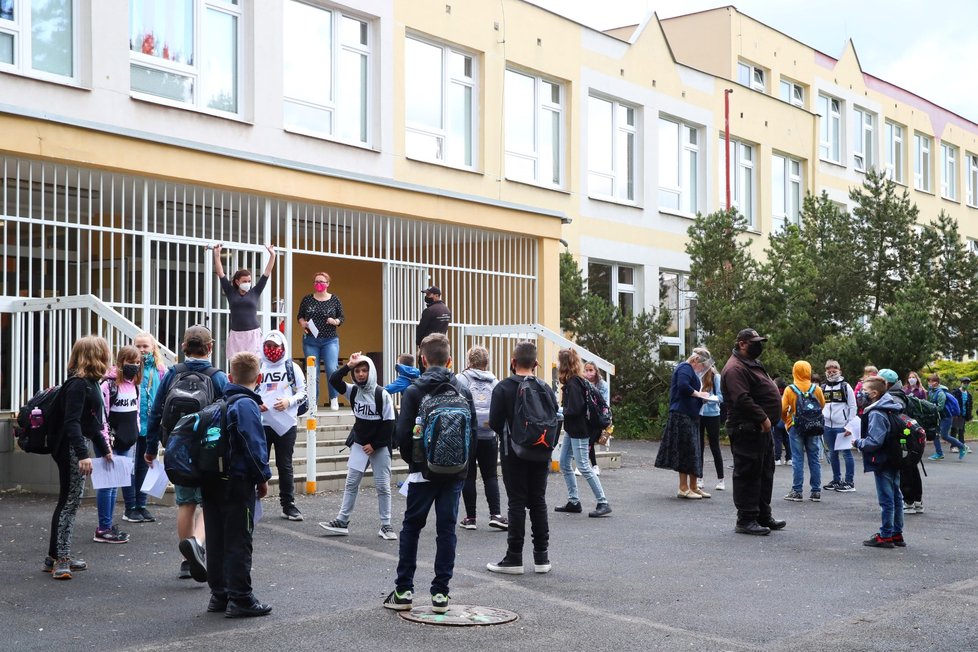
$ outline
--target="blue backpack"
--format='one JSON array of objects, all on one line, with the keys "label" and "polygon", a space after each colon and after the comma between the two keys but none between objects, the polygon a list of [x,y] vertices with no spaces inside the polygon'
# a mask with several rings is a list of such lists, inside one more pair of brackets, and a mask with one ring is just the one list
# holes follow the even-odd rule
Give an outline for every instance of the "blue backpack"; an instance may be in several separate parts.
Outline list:
[{"label": "blue backpack", "polygon": [[960,404],[955,396],[950,392],[942,388],[939,389],[944,393],[946,398],[945,403],[945,409],[948,416],[954,417],[961,416],[962,413]]},{"label": "blue backpack", "polygon": [[471,440],[476,425],[472,422],[470,403],[457,387],[450,383],[443,383],[422,399],[419,409],[416,424],[420,425],[423,460],[422,474],[425,479],[453,477],[464,478],[468,468]]}]

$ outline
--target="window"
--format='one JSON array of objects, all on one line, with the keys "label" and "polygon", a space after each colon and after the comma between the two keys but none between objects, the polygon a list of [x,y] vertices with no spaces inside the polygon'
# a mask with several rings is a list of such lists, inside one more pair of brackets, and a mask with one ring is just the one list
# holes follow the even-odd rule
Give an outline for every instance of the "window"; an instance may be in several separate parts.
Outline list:
[{"label": "window", "polygon": [[699,209],[698,195],[700,186],[699,151],[700,130],[694,126],[667,118],[659,118],[659,208],[675,210],[691,215],[696,214]]},{"label": "window", "polygon": [[782,230],[788,222],[798,226],[799,220],[802,193],[801,190],[801,175],[802,165],[800,161],[792,158],[775,154],[772,158],[772,231],[776,232]]},{"label": "window", "polygon": [[782,78],[780,82],[780,98],[784,101],[800,107],[805,107],[805,97],[804,88],[801,84]]},{"label": "window", "polygon": [[853,163],[856,170],[867,171],[875,166],[875,125],[876,115],[860,108],[854,108],[854,122]]},{"label": "window", "polygon": [[472,167],[474,163],[474,113],[475,85],[474,56],[451,47],[408,37],[405,42],[406,100],[406,152],[409,157],[461,167]]},{"label": "window", "polygon": [[630,316],[635,315],[635,302],[636,288],[635,284],[636,268],[614,263],[588,262],[588,292],[603,298],[611,304],[617,306],[623,314]]},{"label": "window", "polygon": [[660,349],[660,360],[678,360],[685,359],[699,343],[700,339],[697,327],[696,316],[697,299],[695,293],[688,290],[688,279],[686,273],[660,270],[659,283],[660,310],[670,316],[670,321],[666,332],[662,339],[663,345]]},{"label": "window", "polygon": [[966,157],[967,196],[967,202],[968,206],[978,208],[978,155],[969,153]]},{"label": "window", "polygon": [[362,144],[368,144],[368,79],[370,67],[370,24],[362,19],[333,10],[292,0],[284,2],[284,73],[283,77],[284,99],[284,124],[286,129]]},{"label": "window", "polygon": [[916,132],[914,136],[915,146],[915,188],[927,192],[931,191],[931,137]]},{"label": "window", "polygon": [[71,0],[0,0],[0,71],[12,70],[38,76],[74,77],[75,19],[75,3]]},{"label": "window", "polygon": [[588,194],[593,197],[605,197],[628,202],[636,200],[637,126],[637,109],[612,100],[591,96],[588,99]]},{"label": "window", "polygon": [[886,172],[888,177],[892,180],[899,183],[905,183],[904,176],[904,132],[903,127],[887,121],[885,125],[886,151]]},{"label": "window", "polygon": [[958,149],[955,147],[946,143],[941,143],[941,166],[942,170],[941,187],[941,193],[943,198],[956,201],[958,198],[958,186],[957,182],[958,172]]},{"label": "window", "polygon": [[131,88],[134,92],[200,108],[236,114],[239,109],[238,86],[240,11],[239,0],[130,0],[130,62]]},{"label": "window", "polygon": [[842,163],[841,145],[842,141],[842,103],[840,99],[820,94],[818,108],[820,115],[820,157],[825,160],[837,163]]},{"label": "window", "polygon": [[[754,175],[754,147],[731,139],[730,146],[731,159],[730,164],[731,202],[733,207],[746,217],[748,225],[753,228],[756,224],[754,212],[756,191]],[[720,203],[722,208],[726,209],[725,202],[725,142],[721,136],[719,152],[719,184],[722,201]]]},{"label": "window", "polygon": [[978,242],[974,239],[968,238],[967,240],[968,248],[969,252],[974,256],[978,256]]},{"label": "window", "polygon": [[563,120],[564,89],[559,83],[513,70],[507,69],[505,73],[505,118],[506,178],[559,187],[562,183]]},{"label": "window", "polygon": [[738,83],[761,92],[766,92],[766,79],[765,70],[753,64],[742,62],[738,62]]}]

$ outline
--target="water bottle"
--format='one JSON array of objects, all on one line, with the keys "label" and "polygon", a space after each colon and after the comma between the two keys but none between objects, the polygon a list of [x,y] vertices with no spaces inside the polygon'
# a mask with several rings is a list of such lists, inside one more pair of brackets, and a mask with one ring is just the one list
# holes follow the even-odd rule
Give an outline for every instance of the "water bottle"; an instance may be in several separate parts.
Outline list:
[{"label": "water bottle", "polygon": [[32,428],[40,428],[44,423],[44,419],[42,411],[38,406],[32,409],[30,416],[30,424]]},{"label": "water bottle", "polygon": [[412,454],[412,461],[417,464],[422,464],[425,460],[425,456],[422,437],[423,433],[423,421],[421,417],[417,417],[415,421],[415,425],[413,429],[413,437],[412,441],[413,445]]}]

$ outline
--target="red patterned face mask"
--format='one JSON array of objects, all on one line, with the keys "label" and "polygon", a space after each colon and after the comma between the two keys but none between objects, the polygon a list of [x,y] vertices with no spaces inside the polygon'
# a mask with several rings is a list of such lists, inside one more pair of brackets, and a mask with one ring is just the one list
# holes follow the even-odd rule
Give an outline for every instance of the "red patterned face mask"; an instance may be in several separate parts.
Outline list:
[{"label": "red patterned face mask", "polygon": [[263,351],[265,356],[269,361],[274,363],[280,361],[284,356],[285,351],[284,347],[278,345],[266,343],[263,347]]}]

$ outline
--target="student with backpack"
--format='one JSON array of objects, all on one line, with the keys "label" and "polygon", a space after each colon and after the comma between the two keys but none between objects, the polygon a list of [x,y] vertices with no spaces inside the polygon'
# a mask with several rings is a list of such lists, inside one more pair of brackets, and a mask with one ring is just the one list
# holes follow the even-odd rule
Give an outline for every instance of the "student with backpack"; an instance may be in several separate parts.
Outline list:
[{"label": "student with backpack", "polygon": [[307,410],[305,380],[302,368],[288,356],[285,337],[278,329],[272,329],[265,335],[262,347],[260,382],[257,392],[262,398],[261,411],[267,447],[270,451],[274,447],[279,486],[279,500],[282,511],[282,518],[293,521],[303,521],[303,516],[295,505],[295,487],[293,471],[293,456],[297,433],[297,421],[302,404]]},{"label": "student with backpack", "polygon": [[825,491],[854,492],[854,457],[850,448],[841,452],[845,465],[845,475],[843,479],[840,461],[840,451],[835,448],[837,437],[842,436],[849,421],[857,416],[857,409],[854,390],[847,383],[841,373],[841,368],[837,360],[827,360],[825,364],[826,382],[821,387],[825,401],[822,411],[824,422],[824,443],[827,448],[833,476],[832,481],[822,487]]},{"label": "student with backpack", "polygon": [[476,474],[481,474],[490,515],[489,527],[501,530],[507,529],[508,521],[501,513],[499,488],[497,474],[497,459],[499,455],[499,447],[496,433],[490,428],[489,419],[493,391],[499,381],[488,369],[489,363],[489,354],[487,348],[476,345],[467,351],[467,368],[456,376],[458,383],[469,390],[473,398],[477,418],[476,429],[477,439],[475,457],[475,463],[470,465],[462,493],[466,516],[459,524],[463,529],[476,530]]},{"label": "student with backpack", "polygon": [[[558,406],[555,391],[534,375],[538,365],[536,344],[527,340],[516,345],[511,362],[512,375],[497,384],[492,391],[489,421],[490,428],[499,435],[502,448],[500,458],[508,502],[508,523],[507,550],[501,562],[487,564],[487,571],[508,574],[522,574],[526,515],[529,510],[533,551],[534,573],[547,573],[552,569],[549,557],[549,527],[546,500],[546,493],[552,450],[558,440]],[[518,443],[541,442],[537,451]]]},{"label": "student with backpack", "polygon": [[[123,346],[116,355],[116,365],[108,370],[101,386],[107,418],[104,424],[103,433],[115,457],[133,458],[135,445],[139,437],[139,385],[142,366],[140,353],[134,346]],[[96,501],[98,517],[98,525],[93,538],[95,542],[120,544],[129,542],[129,535],[119,530],[113,522],[113,514],[118,492],[118,487],[96,489]]]},{"label": "student with backpack", "polygon": [[[210,330],[203,326],[195,325],[185,331],[182,347],[185,357],[183,362],[171,368],[162,379],[148,417],[146,462],[152,466],[157,457],[161,438],[165,439],[182,416],[197,412],[221,396],[228,382],[227,375],[211,364],[213,341]],[[207,581],[204,547],[205,535],[203,519],[197,517],[197,506],[203,504],[200,488],[174,485],[177,508],[177,530],[179,549],[185,560],[181,565],[179,578],[184,579],[192,578],[201,583]]]},{"label": "student with backpack", "polygon": [[963,461],[969,449],[965,444],[950,434],[953,417],[960,416],[961,412],[957,399],[940,382],[940,375],[935,373],[929,376],[928,381],[929,387],[928,400],[937,405],[941,416],[940,425],[940,438],[934,438],[935,453],[927,459],[934,461],[944,460],[944,456],[941,443],[941,439],[958,448],[958,460]]},{"label": "student with backpack", "polygon": [[449,585],[453,574],[457,539],[455,527],[461,490],[475,451],[477,417],[470,393],[461,386],[448,368],[451,364],[450,343],[445,335],[433,332],[421,341],[421,362],[426,371],[403,394],[395,434],[401,456],[409,465],[407,498],[399,546],[399,557],[395,587],[385,600],[383,607],[394,610],[412,609],[419,536],[433,505],[435,510],[437,535],[434,562],[434,578],[431,585],[432,612],[447,613],[450,598]]},{"label": "student with backpack", "polygon": [[887,445],[887,440],[893,436],[894,425],[892,416],[900,413],[902,406],[892,395],[886,393],[886,381],[877,375],[862,380],[862,390],[866,393],[869,404],[863,412],[864,436],[854,441],[852,445],[862,451],[864,471],[874,473],[878,500],[881,510],[881,526],[879,532],[863,542],[863,546],[883,548],[906,547],[903,532],[903,498],[900,487],[900,470]]},{"label": "student with backpack", "polygon": [[807,454],[810,477],[810,500],[818,503],[821,499],[821,481],[820,458],[824,430],[823,409],[825,401],[821,388],[811,382],[811,364],[801,359],[793,364],[793,383],[788,386],[782,397],[782,417],[788,430],[792,456],[793,478],[792,489],[783,499],[799,503],[804,500],[802,493],[804,474],[804,461]]},{"label": "student with backpack", "polygon": [[211,594],[207,608],[208,612],[224,613],[229,618],[265,616],[272,611],[272,607],[259,601],[254,595],[251,582],[254,518],[256,500],[267,496],[267,481],[271,478],[266,441],[259,405],[263,399],[254,391],[259,381],[259,361],[255,353],[239,352],[230,360],[231,383],[226,385],[223,395],[227,402],[225,428],[221,433],[227,445],[225,457],[227,473],[205,478],[200,488],[206,533],[206,575]]},{"label": "student with backpack", "polygon": [[588,440],[595,430],[601,430],[588,423],[588,398],[589,384],[582,375],[582,364],[579,356],[574,349],[566,348],[558,352],[558,379],[561,385],[565,437],[560,455],[560,467],[568,492],[568,500],[565,505],[555,507],[555,511],[567,513],[579,513],[583,511],[578,493],[578,484],[571,466],[571,458],[575,461],[584,479],[588,482],[597,502],[596,508],[587,515],[594,518],[607,516],[612,512],[599,478],[594,473],[588,458]]},{"label": "student with backpack", "polygon": [[[611,405],[610,390],[610,386],[602,377],[600,371],[595,363],[590,361],[583,364],[583,373],[584,377],[598,392],[607,406]],[[600,476],[601,472],[597,462],[595,448],[598,439],[601,435],[601,431],[593,433],[589,439],[589,450],[588,454],[592,469],[596,475]],[[580,475],[580,470],[575,470],[575,475]]]},{"label": "student with backpack", "polygon": [[146,437],[148,429],[149,413],[159,387],[167,369],[156,339],[149,332],[142,332],[134,340],[134,346],[140,353],[142,367],[139,386],[139,421],[140,429],[139,436],[135,448],[133,485],[122,489],[125,505],[124,520],[135,523],[144,522],[155,522],[155,518],[146,507],[148,496],[141,489],[149,467],[145,459],[146,449]]},{"label": "student with backpack", "polygon": [[[378,536],[386,540],[396,540],[397,536],[391,524],[391,450],[396,416],[392,399],[385,389],[377,384],[376,370],[371,359],[356,351],[351,355],[347,364],[341,367],[330,376],[329,382],[334,391],[348,399],[356,421],[350,434],[352,441],[348,441],[351,453],[342,502],[337,517],[332,521],[319,523],[320,527],[336,535],[348,535],[349,523],[366,469],[354,468],[355,460],[366,458],[368,466],[372,467],[377,494],[380,525]],[[346,383],[343,379],[349,372],[355,384]]]},{"label": "student with backpack", "polygon": [[[924,431],[924,447],[927,441],[937,436],[939,420],[936,406],[924,399],[919,399],[916,395],[907,393],[895,371],[884,368],[879,371],[879,375],[887,384],[887,393],[900,404],[902,413],[915,420]],[[923,489],[920,469],[919,465],[901,468],[900,485],[904,503],[903,514],[920,514],[925,512],[922,501]]]},{"label": "student with backpack", "polygon": [[[969,390],[970,382],[970,378],[966,377],[961,377],[959,387],[952,392],[960,407],[960,415],[953,418],[951,435],[965,443],[965,431],[966,425],[973,417],[973,397]],[[970,453],[971,449],[966,444],[966,452]]]}]

